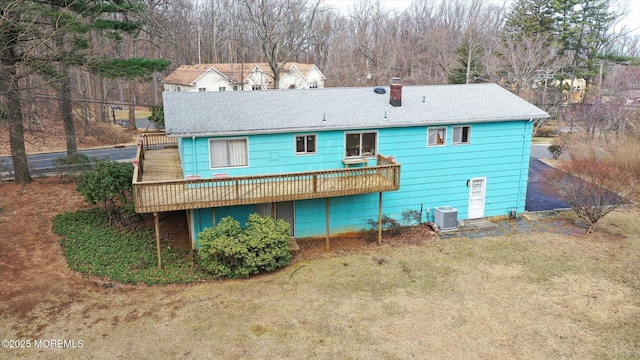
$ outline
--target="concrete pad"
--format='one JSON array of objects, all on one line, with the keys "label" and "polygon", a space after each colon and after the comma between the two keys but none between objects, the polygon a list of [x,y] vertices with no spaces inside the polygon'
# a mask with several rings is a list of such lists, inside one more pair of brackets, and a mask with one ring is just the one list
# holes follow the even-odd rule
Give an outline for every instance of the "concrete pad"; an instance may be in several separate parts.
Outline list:
[{"label": "concrete pad", "polygon": [[461,231],[474,230],[482,230],[496,228],[499,226],[496,223],[489,221],[485,219],[474,219],[472,220],[464,220],[463,223],[459,228]]},{"label": "concrete pad", "polygon": [[559,215],[559,213],[555,210],[548,210],[544,211],[540,211],[528,212],[523,213],[520,215],[524,220],[533,221],[546,218],[554,217]]}]

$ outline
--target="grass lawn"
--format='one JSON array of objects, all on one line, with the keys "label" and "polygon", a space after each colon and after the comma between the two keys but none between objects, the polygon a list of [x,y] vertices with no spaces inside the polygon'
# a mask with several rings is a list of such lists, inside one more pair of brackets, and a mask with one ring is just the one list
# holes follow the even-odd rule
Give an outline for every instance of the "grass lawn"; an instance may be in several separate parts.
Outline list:
[{"label": "grass lawn", "polygon": [[[115,110],[116,120],[118,121],[123,120],[127,120],[129,119],[129,115],[128,110]],[[136,117],[137,119],[144,118],[148,118],[151,114],[151,112],[146,110],[142,111],[137,109],[136,113]]]},{"label": "grass lawn", "polygon": [[51,351],[28,349],[14,351],[8,355],[36,355],[40,358],[125,358],[308,359],[538,359],[562,358],[583,359],[636,359],[640,351],[640,213],[636,210],[615,211],[602,220],[595,234],[582,235],[572,223],[573,219],[559,219],[569,231],[565,234],[549,231],[551,224],[544,221],[532,223],[528,232],[507,231],[502,236],[437,240],[420,245],[385,245],[351,251],[332,252],[312,260],[294,262],[285,269],[245,280],[215,281],[193,285],[151,286],[116,285],[103,290],[92,286],[73,298],[73,302],[57,309],[54,318],[40,324],[35,320],[24,326],[41,326],[40,333],[45,338],[78,338],[84,341],[83,349]]}]

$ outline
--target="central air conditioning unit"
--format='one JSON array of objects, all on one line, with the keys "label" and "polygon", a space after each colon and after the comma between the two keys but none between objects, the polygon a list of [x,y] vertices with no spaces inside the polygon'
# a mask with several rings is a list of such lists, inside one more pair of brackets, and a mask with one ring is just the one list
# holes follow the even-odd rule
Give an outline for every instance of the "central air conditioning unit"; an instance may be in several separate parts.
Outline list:
[{"label": "central air conditioning unit", "polygon": [[439,207],[434,207],[434,221],[437,226],[442,230],[450,230],[457,229],[458,224],[457,217],[457,209],[450,206],[443,206]]}]

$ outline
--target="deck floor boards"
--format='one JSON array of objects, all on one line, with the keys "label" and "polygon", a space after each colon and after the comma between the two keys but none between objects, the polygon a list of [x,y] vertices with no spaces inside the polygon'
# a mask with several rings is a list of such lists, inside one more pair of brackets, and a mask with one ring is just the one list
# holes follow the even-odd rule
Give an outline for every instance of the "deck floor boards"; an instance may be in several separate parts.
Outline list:
[{"label": "deck floor boards", "polygon": [[182,168],[178,151],[176,148],[170,148],[166,149],[145,151],[144,168],[144,172],[142,176],[142,181],[146,182],[151,181],[164,181],[183,180],[183,175]]}]

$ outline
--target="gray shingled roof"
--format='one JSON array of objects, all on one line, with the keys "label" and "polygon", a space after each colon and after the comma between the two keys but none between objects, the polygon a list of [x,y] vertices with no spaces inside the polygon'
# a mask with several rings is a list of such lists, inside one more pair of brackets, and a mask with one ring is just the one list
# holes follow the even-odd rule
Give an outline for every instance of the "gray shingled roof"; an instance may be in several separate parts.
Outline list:
[{"label": "gray shingled roof", "polygon": [[340,129],[355,129],[486,122],[546,118],[547,113],[499,86],[495,84],[471,84],[467,85],[408,86],[402,88],[402,106],[394,107],[389,104],[389,87],[385,94],[375,94],[372,87],[350,88],[333,88],[302,90],[237,91],[223,92],[163,92],[166,131],[169,136],[205,136],[262,133],[318,131]]}]

